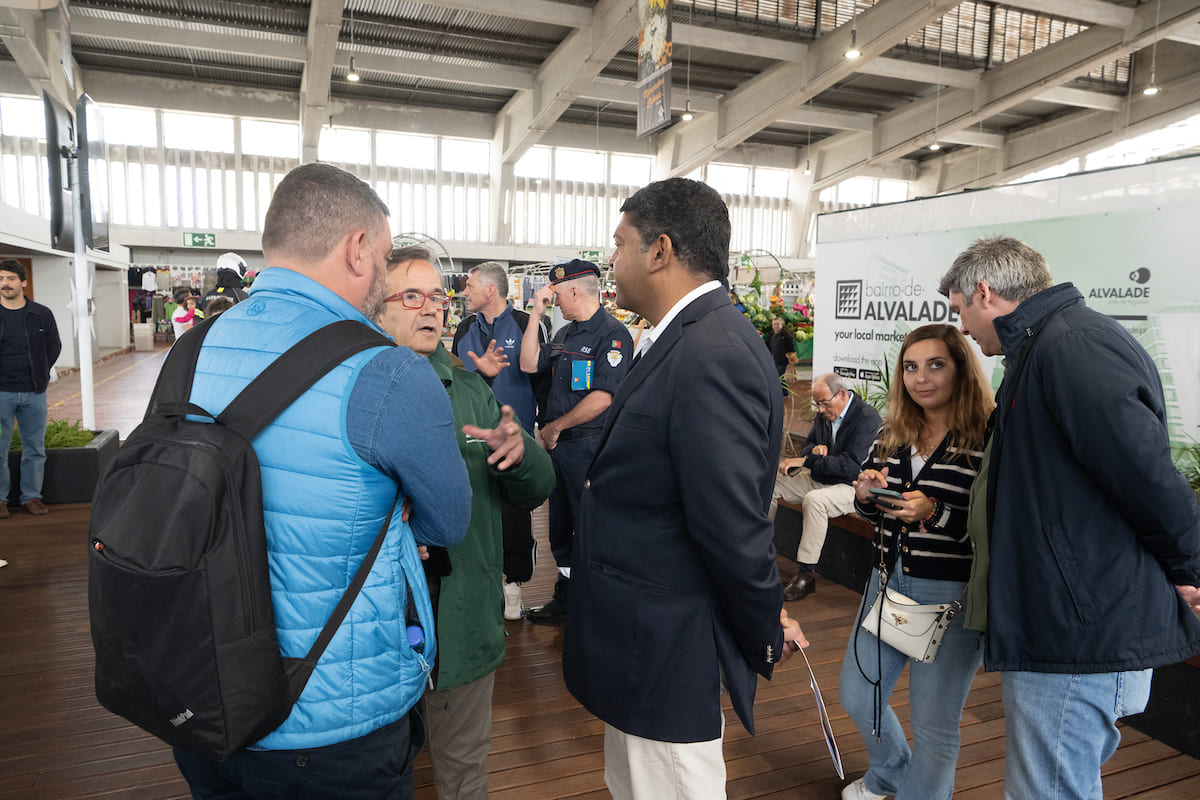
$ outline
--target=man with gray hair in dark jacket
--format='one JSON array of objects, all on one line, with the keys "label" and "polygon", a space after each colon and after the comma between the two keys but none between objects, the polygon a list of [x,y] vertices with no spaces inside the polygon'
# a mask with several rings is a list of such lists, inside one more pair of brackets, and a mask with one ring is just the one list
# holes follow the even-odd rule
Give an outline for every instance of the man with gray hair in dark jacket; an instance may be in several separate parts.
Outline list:
[{"label": "man with gray hair in dark jacket", "polygon": [[1118,322],[1089,308],[1072,283],[1054,285],[1042,255],[1011,237],[981,238],[958,256],[939,288],[985,355],[1005,355],[1007,371],[998,392],[986,481],[976,481],[971,515],[984,508],[986,541],[973,535],[977,562],[987,557],[986,669],[1001,672],[1006,726],[1005,797],[1013,800],[1037,797],[1101,798],[1100,768],[1121,742],[1116,719],[1143,711],[1149,696],[1152,667],[1174,664],[1200,652],[1200,623],[1192,613],[1200,604],[1200,512],[1193,491],[1172,462],[1163,389],[1154,360]]}]

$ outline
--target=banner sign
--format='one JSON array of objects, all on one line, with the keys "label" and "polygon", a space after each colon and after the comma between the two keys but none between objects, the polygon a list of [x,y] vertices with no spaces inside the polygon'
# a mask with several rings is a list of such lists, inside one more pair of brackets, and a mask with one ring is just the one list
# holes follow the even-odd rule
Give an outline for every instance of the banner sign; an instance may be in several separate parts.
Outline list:
[{"label": "banner sign", "polygon": [[[1072,282],[1092,308],[1120,321],[1156,361],[1166,392],[1169,434],[1176,445],[1200,441],[1200,267],[1200,225],[1200,158],[1193,157],[819,216],[818,225],[814,374],[837,372],[865,390],[881,391],[884,379],[890,380],[903,338],[914,328],[931,323],[960,324],[937,286],[957,255],[978,238],[1001,234],[1022,240],[1044,255],[1055,283]],[[994,388],[1003,377],[1002,359],[984,357],[976,351]]]},{"label": "banner sign", "polygon": [[638,139],[658,130],[671,123],[671,59],[672,51],[671,28],[671,0],[638,0],[639,25],[638,42],[638,104],[637,133]]}]

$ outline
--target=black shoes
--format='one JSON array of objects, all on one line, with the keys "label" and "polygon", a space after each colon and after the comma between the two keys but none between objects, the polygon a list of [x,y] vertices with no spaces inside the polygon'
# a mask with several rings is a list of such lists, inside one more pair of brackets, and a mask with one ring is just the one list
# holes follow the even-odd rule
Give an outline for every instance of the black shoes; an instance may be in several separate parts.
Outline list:
[{"label": "black shoes", "polygon": [[815,592],[815,573],[804,570],[800,570],[795,577],[790,580],[784,587],[784,600],[789,602],[802,599]]},{"label": "black shoes", "polygon": [[553,624],[563,622],[567,619],[568,606],[569,579],[561,575],[556,580],[553,597],[548,603],[541,607],[527,611],[525,616],[531,622],[543,624]]}]

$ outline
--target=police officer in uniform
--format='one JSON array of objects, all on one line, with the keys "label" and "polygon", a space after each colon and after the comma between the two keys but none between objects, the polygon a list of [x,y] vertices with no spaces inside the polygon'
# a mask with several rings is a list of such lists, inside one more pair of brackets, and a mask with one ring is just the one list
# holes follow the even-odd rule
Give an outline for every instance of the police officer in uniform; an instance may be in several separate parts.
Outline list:
[{"label": "police officer in uniform", "polygon": [[526,327],[519,360],[523,372],[534,374],[549,371],[552,377],[544,424],[537,436],[554,461],[557,484],[550,498],[549,539],[559,572],[552,600],[541,608],[532,610],[525,615],[533,622],[552,623],[566,620],[570,569],[575,520],[582,488],[612,397],[632,362],[632,339],[624,326],[600,306],[599,268],[591,262],[577,259],[551,268],[549,285],[535,293],[531,315],[537,320],[555,298],[564,317],[571,321],[555,335],[552,341],[539,347],[536,325]]}]

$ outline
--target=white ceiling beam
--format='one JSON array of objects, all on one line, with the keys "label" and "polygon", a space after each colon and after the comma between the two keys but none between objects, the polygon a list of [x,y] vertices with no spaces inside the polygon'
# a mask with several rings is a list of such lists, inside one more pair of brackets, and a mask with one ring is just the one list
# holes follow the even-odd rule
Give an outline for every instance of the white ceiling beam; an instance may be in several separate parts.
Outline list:
[{"label": "white ceiling beam", "polygon": [[1048,89],[1037,94],[1034,99],[1082,108],[1116,111],[1124,107],[1124,98],[1121,96],[1060,86]]},{"label": "white ceiling beam", "polygon": [[143,43],[149,41],[164,45],[221,53],[233,53],[258,56],[296,62],[305,62],[308,57],[305,37],[297,35],[270,33],[235,26],[215,25],[191,26],[178,20],[144,15],[125,21],[90,16],[94,9],[83,7],[72,11],[72,31],[74,35],[93,37],[119,42]]},{"label": "white ceiling beam", "polygon": [[928,84],[938,84],[949,87],[964,88],[974,88],[979,84],[982,69],[965,70],[907,61],[893,58],[879,57],[857,65],[855,71],[862,74],[901,79]]},{"label": "white ceiling beam", "polygon": [[376,49],[369,51],[357,49],[340,48],[338,57],[346,61],[352,53],[355,57],[358,70],[389,75],[422,78],[517,91],[534,89],[536,82],[536,69],[483,62],[467,65],[459,63],[447,63],[436,56],[417,53],[404,54],[398,51],[386,54]]},{"label": "white ceiling beam", "polygon": [[936,131],[939,139],[968,128],[1008,108],[1035,97],[1124,54],[1148,46],[1156,35],[1162,37],[1200,21],[1200,0],[1163,0],[1160,15],[1156,4],[1137,7],[1132,24],[1125,30],[1096,26],[985,73],[977,90],[953,89],[918,100],[905,107],[880,116],[871,134],[843,133],[818,143],[824,156],[821,160],[822,172],[814,183],[824,187],[857,174],[865,164],[881,163],[898,158],[930,143]]},{"label": "white ceiling beam", "polygon": [[687,54],[686,50],[681,51],[680,47],[695,47],[716,51],[751,55],[781,61],[800,61],[807,55],[808,45],[804,43],[784,40],[736,31],[723,30],[701,26],[675,23],[672,27],[672,40],[674,51],[674,60],[677,67],[684,67]]},{"label": "white ceiling beam", "polygon": [[[0,39],[36,94],[46,91],[55,99],[73,111],[76,97],[81,89],[81,76],[77,65],[71,64],[75,87],[69,85],[59,57],[59,33],[57,29],[58,13],[56,8],[46,12],[35,9],[7,7],[0,4]],[[47,26],[48,19],[54,22]]]},{"label": "white ceiling beam", "polygon": [[1173,33],[1173,34],[1167,38],[1173,41],[1200,47],[1200,23]]},{"label": "white ceiling beam", "polygon": [[1124,140],[1160,129],[1200,112],[1200,73],[1194,73],[1163,85],[1163,91],[1152,97],[1135,94],[1127,101],[1127,109],[1116,115],[1098,110],[1084,110],[1060,117],[1012,135],[1002,151],[979,153],[973,150],[959,150],[936,159],[929,159],[922,166],[921,173],[937,175],[936,192],[944,192],[986,186],[1008,181],[1112,145]]},{"label": "white ceiling beam", "polygon": [[636,33],[637,23],[633,0],[600,0],[592,10],[593,20],[591,26],[573,31],[549,56],[538,71],[533,88],[517,93],[498,114],[493,142],[493,152],[502,165],[515,163],[561,115],[577,97],[571,87],[593,80]]},{"label": "white ceiling beam", "polygon": [[302,162],[307,163],[316,160],[321,128],[328,120],[332,71],[341,24],[343,5],[342,0],[312,0],[307,31],[306,56],[300,88],[300,111]]},{"label": "white ceiling beam", "polygon": [[[660,134],[660,156],[670,176],[684,175],[746,139],[797,108],[822,91],[853,74],[857,65],[843,57],[851,39],[851,24],[845,24],[812,43],[802,61],[781,63],[760,74],[722,99],[718,112],[702,121],[695,120],[686,127],[676,126]],[[906,38],[909,33],[936,19],[957,4],[952,0],[882,0],[878,4],[859,14],[854,21],[858,45],[866,59],[875,58]]]}]

